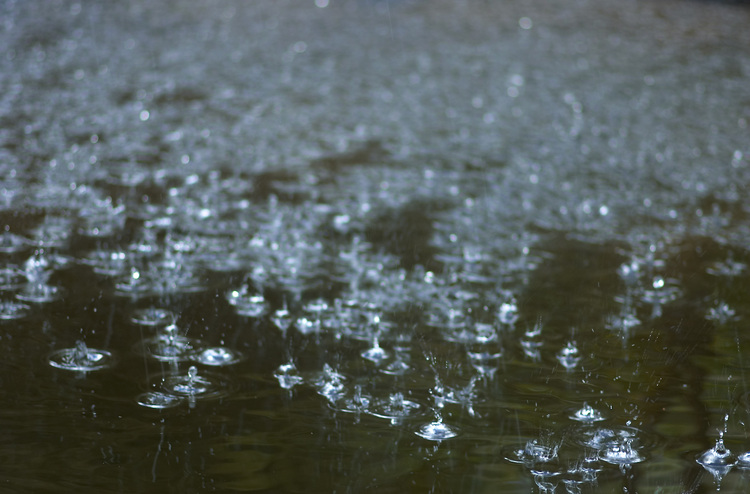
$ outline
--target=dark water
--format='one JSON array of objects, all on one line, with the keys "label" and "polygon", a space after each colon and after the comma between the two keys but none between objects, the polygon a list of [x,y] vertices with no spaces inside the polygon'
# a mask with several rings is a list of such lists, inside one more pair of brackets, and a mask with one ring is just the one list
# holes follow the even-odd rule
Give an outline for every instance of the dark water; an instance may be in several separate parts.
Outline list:
[{"label": "dark water", "polygon": [[748,125],[750,118],[750,11],[740,3],[672,2],[236,2],[0,2],[0,45],[8,47],[0,61],[0,332],[0,490],[4,492],[242,492],[742,492],[750,476],[748,363],[749,278]]}]

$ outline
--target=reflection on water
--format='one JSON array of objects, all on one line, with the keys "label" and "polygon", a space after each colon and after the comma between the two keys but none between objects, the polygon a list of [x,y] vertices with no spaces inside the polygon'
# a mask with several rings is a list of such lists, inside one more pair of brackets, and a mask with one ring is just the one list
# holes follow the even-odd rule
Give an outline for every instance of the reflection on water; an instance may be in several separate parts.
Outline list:
[{"label": "reflection on water", "polygon": [[749,476],[747,341],[750,206],[743,191],[750,178],[747,137],[750,63],[747,8],[703,2],[419,2],[227,2],[108,3],[0,2],[0,45],[12,47],[0,60],[0,249],[0,451],[7,489],[19,492],[73,488],[105,492],[228,491],[303,492],[739,492]]}]

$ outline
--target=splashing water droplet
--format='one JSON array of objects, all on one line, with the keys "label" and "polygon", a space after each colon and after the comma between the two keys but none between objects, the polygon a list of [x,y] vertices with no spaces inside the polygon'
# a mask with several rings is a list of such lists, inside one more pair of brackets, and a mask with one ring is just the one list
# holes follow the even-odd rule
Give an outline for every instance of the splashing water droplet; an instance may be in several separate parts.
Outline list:
[{"label": "splashing water droplet", "polygon": [[28,315],[30,308],[28,305],[11,300],[0,300],[0,322],[20,319]]},{"label": "splashing water droplet", "polygon": [[181,397],[166,393],[154,391],[141,394],[136,398],[136,402],[143,407],[155,409],[165,409],[174,407],[179,405],[185,400]]},{"label": "splashing water droplet", "polygon": [[378,364],[389,358],[389,354],[379,345],[378,339],[376,336],[373,340],[372,347],[362,352],[361,351],[361,356],[367,360]]},{"label": "splashing water droplet", "polygon": [[298,374],[295,365],[291,362],[280,365],[273,374],[278,381],[280,386],[285,389],[291,389],[295,386],[303,382],[303,378]]},{"label": "splashing water droplet", "polygon": [[456,428],[444,424],[439,417],[436,420],[430,423],[423,425],[415,434],[427,440],[440,442],[457,436],[458,432]]},{"label": "splashing water droplet", "polygon": [[107,351],[88,348],[82,340],[77,340],[75,347],[58,350],[52,353],[49,358],[49,364],[54,367],[67,370],[85,372],[99,370],[112,366],[114,362],[112,355]]},{"label": "splashing water droplet", "polygon": [[387,400],[380,400],[375,403],[370,411],[373,416],[390,420],[392,425],[397,425],[401,423],[407,418],[420,413],[421,405],[413,401],[405,399],[402,393],[398,392],[390,395]]},{"label": "splashing water droplet", "polygon": [[584,403],[583,407],[575,411],[570,417],[571,419],[587,423],[591,423],[606,420],[602,413],[592,407],[586,403]]},{"label": "splashing water droplet", "polygon": [[200,364],[212,366],[226,366],[235,364],[243,360],[243,356],[240,352],[224,347],[210,347],[200,352],[190,356],[190,359]]},{"label": "splashing water droplet", "polygon": [[579,351],[574,342],[568,342],[566,346],[557,354],[557,359],[560,363],[567,371],[571,371],[580,363],[581,357]]},{"label": "splashing water droplet", "polygon": [[178,329],[175,324],[171,324],[161,329],[161,333],[155,337],[147,339],[138,344],[135,348],[138,353],[147,355],[161,361],[186,361],[192,359],[195,355],[203,350],[203,343],[199,340],[177,334]]},{"label": "splashing water droplet", "polygon": [[187,398],[190,400],[214,398],[223,396],[228,392],[230,387],[229,382],[219,376],[208,373],[199,373],[196,366],[190,366],[186,374],[172,374],[165,377],[158,383],[158,391],[164,393],[178,397]]},{"label": "splashing water droplet", "polygon": [[709,471],[716,476],[718,472],[723,477],[735,464],[737,460],[730,450],[725,447],[723,440],[723,434],[720,435],[714,447],[701,453],[695,460]]},{"label": "splashing water droplet", "polygon": [[174,323],[177,319],[174,313],[165,309],[154,307],[149,307],[134,311],[131,320],[134,324],[151,327],[160,326],[166,326]]}]

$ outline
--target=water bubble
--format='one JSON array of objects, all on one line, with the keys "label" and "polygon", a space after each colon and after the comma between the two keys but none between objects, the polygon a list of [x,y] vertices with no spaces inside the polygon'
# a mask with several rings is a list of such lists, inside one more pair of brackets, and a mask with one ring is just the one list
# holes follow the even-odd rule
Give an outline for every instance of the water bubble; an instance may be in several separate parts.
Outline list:
[{"label": "water bubble", "polygon": [[55,351],[49,357],[49,364],[54,367],[67,370],[86,372],[98,370],[110,367],[114,362],[112,355],[108,352],[103,350],[89,349],[82,340],[78,340],[74,348],[67,348]]},{"label": "water bubble", "polygon": [[235,364],[243,360],[244,356],[240,352],[224,347],[211,347],[190,356],[190,359],[201,364],[211,366],[226,366]]}]

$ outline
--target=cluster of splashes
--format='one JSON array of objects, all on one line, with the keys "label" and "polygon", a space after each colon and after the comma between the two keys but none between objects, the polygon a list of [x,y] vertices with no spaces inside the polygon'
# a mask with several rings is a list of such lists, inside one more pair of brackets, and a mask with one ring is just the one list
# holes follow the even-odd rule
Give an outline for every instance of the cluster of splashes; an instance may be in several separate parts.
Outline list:
[{"label": "cluster of splashes", "polygon": [[[596,339],[575,328],[551,335],[544,315],[532,320],[518,306],[533,305],[525,292],[536,269],[552,258],[548,252],[531,250],[541,237],[528,233],[503,241],[488,242],[470,214],[478,206],[468,199],[448,213],[437,203],[433,228],[392,240],[402,233],[389,223],[402,222],[399,229],[421,220],[419,203],[405,203],[381,181],[376,191],[354,186],[355,196],[339,193],[333,175],[236,176],[213,172],[201,176],[135,169],[101,177],[92,184],[39,190],[26,207],[35,212],[0,234],[0,253],[6,261],[0,272],[0,319],[7,322],[30,317],[43,306],[65,300],[64,289],[55,284],[55,272],[87,269],[102,286],[99,297],[126,305],[127,323],[143,335],[128,352],[160,365],[161,372],[146,376],[147,386],[133,400],[142,407],[162,410],[230,396],[235,384],[221,369],[247,361],[249,351],[226,342],[226,334],[210,336],[214,345],[188,335],[178,309],[195,296],[247,323],[247,331],[261,332],[273,340],[271,354],[280,358],[266,374],[292,397],[301,389],[314,390],[333,413],[353,417],[355,424],[369,415],[437,444],[460,436],[467,421],[491,422],[500,412],[491,403],[506,385],[518,390],[537,382],[537,395],[557,383],[582,398],[577,406],[566,406],[563,417],[549,420],[553,429],[569,423],[564,436],[545,433],[504,451],[505,460],[525,467],[543,491],[563,482],[570,489],[595,484],[601,472],[614,465],[627,476],[631,465],[645,461],[659,439],[636,425],[643,422],[636,405],[631,419],[615,425],[608,413],[622,396],[602,393],[608,375],[598,373]],[[680,280],[668,276],[664,258],[665,244],[647,243],[641,253],[621,252],[615,275],[619,294],[607,302],[614,307],[601,328],[591,330],[616,335],[624,349],[636,329],[663,316],[665,308],[683,296]],[[86,328],[70,348],[55,349],[47,359],[53,368],[88,374],[118,365],[118,352],[88,347]],[[734,458],[719,439],[715,447],[699,455],[697,461],[719,479],[733,467],[750,466],[747,453]],[[726,280],[745,272],[746,265],[730,258],[709,265],[706,273]],[[720,301],[707,309],[706,320],[725,325],[737,317],[728,304]],[[64,215],[49,211],[50,194],[63,195],[68,208]],[[529,369],[528,382],[518,376]],[[457,194],[447,185],[446,197]]]}]

